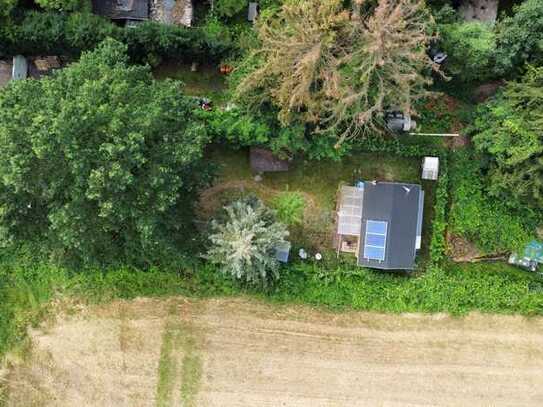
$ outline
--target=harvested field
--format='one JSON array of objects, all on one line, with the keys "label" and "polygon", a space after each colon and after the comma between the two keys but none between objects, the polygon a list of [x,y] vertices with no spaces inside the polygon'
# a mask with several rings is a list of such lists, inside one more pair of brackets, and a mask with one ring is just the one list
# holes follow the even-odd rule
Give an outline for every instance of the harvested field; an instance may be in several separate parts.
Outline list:
[{"label": "harvested field", "polygon": [[32,349],[27,360],[11,370],[9,377],[9,406],[312,406],[543,406],[543,320],[509,316],[492,316],[475,314],[459,319],[440,314],[430,315],[387,315],[368,313],[333,314],[302,307],[272,306],[253,301],[225,299],[200,301],[173,298],[165,300],[137,300],[90,308],[76,315],[60,318],[54,325],[32,332]]}]

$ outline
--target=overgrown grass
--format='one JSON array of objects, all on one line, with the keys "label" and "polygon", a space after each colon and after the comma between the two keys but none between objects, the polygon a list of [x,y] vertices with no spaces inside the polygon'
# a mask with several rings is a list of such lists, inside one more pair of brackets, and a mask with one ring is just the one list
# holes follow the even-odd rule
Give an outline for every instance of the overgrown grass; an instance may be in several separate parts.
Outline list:
[{"label": "overgrown grass", "polygon": [[180,322],[175,316],[176,307],[172,306],[170,310],[170,314],[164,328],[162,339],[158,372],[157,399],[157,407],[168,407],[171,405],[175,388],[176,377],[180,374],[180,365],[181,360],[176,360],[176,352],[178,354],[183,333]]},{"label": "overgrown grass", "polygon": [[516,250],[521,250],[526,242],[534,238],[535,234],[534,228],[538,223],[534,213],[515,213],[507,208],[506,204],[487,194],[484,188],[483,179],[484,177],[480,169],[480,157],[469,150],[460,150],[452,156],[450,173],[451,177],[451,207],[449,221],[449,231],[465,238],[474,243],[483,254],[505,253]]},{"label": "overgrown grass", "polygon": [[[358,180],[372,180],[420,183],[420,160],[416,158],[408,158],[390,154],[368,153],[356,153],[339,161],[325,160],[305,160],[301,159],[291,162],[287,172],[265,173],[261,184],[279,191],[301,191],[311,194],[317,201],[320,207],[328,209],[334,209],[336,194],[340,183],[352,183]],[[252,179],[249,161],[249,154],[247,149],[236,150],[221,148],[216,148],[210,152],[210,159],[219,166],[218,183],[222,182]]]},{"label": "overgrown grass", "polygon": [[[247,294],[269,301],[315,305],[335,309],[349,309],[386,312],[446,312],[461,314],[476,310],[495,313],[518,313],[526,315],[543,315],[543,278],[500,263],[486,263],[459,265],[447,264],[442,268],[432,267],[420,276],[408,277],[360,268],[346,259],[338,262],[330,252],[322,263],[296,262],[284,268],[278,285],[265,295],[238,286],[208,266],[203,265],[193,270],[186,270],[181,274],[157,270],[118,269],[106,271],[91,270],[75,273],[39,262],[30,263],[23,260],[15,264],[5,261],[1,264],[0,311],[0,355],[24,340],[28,326],[35,325],[47,315],[49,303],[54,299],[70,296],[91,302],[100,302],[118,298],[130,299],[139,296],[167,296],[176,295],[206,297]],[[197,373],[197,364],[188,359],[188,366]],[[189,394],[193,385],[187,382]]]},{"label": "overgrown grass", "polygon": [[223,105],[226,101],[226,94],[225,96],[226,84],[225,77],[218,72],[218,67],[209,65],[202,65],[198,67],[197,71],[192,72],[190,64],[176,63],[165,63],[152,70],[156,79],[164,79],[168,78],[180,80],[185,84],[184,93],[190,96],[206,97],[212,100],[215,105]]},{"label": "overgrown grass", "polygon": [[198,352],[197,339],[194,334],[194,330],[189,321],[182,318],[178,304],[172,304],[163,334],[159,365],[157,393],[157,405],[166,407],[172,405],[176,399],[176,392],[184,406],[193,406],[199,386],[202,370],[202,362]]}]

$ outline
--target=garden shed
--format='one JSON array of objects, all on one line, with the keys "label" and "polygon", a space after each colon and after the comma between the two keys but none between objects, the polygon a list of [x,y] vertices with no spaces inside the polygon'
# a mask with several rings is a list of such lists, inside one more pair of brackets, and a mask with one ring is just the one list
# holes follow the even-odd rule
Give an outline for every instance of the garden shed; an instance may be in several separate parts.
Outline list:
[{"label": "garden shed", "polygon": [[15,80],[26,79],[28,74],[28,64],[27,60],[24,56],[20,55],[16,55],[13,59],[12,70],[12,79]]},{"label": "garden shed", "polygon": [[427,180],[437,180],[439,172],[439,157],[424,157],[422,167],[422,179]]}]

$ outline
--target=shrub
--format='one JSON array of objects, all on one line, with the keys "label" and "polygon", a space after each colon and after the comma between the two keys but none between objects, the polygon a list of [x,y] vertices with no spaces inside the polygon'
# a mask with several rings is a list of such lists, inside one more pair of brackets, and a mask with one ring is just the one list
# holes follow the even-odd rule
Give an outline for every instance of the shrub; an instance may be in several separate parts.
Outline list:
[{"label": "shrub", "polygon": [[512,17],[507,17],[498,23],[497,28],[497,49],[495,70],[500,75],[516,73],[524,67],[525,63],[540,64],[543,60],[543,0],[525,0],[514,9],[515,13]]},{"label": "shrub", "polygon": [[490,198],[485,192],[483,181],[484,177],[480,169],[481,157],[476,155],[469,151],[459,151],[453,157],[450,174],[451,178],[451,189],[452,201],[449,219],[451,232],[464,237],[476,244],[479,249],[488,254],[507,252],[521,248],[531,237],[531,229],[525,225],[530,221],[522,215],[517,215],[507,209],[501,200]]},{"label": "shrub", "polygon": [[440,27],[441,42],[443,49],[449,56],[445,65],[447,71],[460,81],[481,81],[489,78],[491,74],[491,66],[496,49],[495,38],[493,27],[489,24],[477,22],[457,22],[459,23],[445,24]]},{"label": "shrub", "polygon": [[275,220],[275,214],[256,198],[249,198],[237,201],[225,207],[224,220],[214,220],[211,225],[212,233],[209,237],[211,244],[206,257],[214,264],[219,265],[221,272],[237,280],[256,286],[265,287],[279,278],[279,264],[275,256],[275,249],[278,245],[286,243],[284,239],[288,234],[285,226]]},{"label": "shrub", "polygon": [[232,17],[238,14],[247,9],[248,3],[249,5],[249,0],[216,0],[214,11],[218,15],[222,17]]},{"label": "shrub", "polygon": [[475,122],[475,134],[473,140],[476,147],[489,161],[487,167],[490,193],[509,207],[520,209],[528,206],[543,213],[543,143],[543,68],[529,67],[521,81],[508,83],[497,97],[479,110]]},{"label": "shrub", "polygon": [[279,221],[289,226],[302,224],[303,219],[303,215],[305,207],[305,201],[303,195],[298,192],[290,192],[286,191],[278,195],[273,201],[273,206],[277,213],[277,217]]}]

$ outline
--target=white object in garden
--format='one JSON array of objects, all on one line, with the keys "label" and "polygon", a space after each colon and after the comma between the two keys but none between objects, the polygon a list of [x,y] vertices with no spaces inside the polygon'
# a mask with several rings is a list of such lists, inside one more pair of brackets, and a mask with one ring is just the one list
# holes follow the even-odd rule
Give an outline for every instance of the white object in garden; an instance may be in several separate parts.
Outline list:
[{"label": "white object in garden", "polygon": [[302,248],[301,248],[298,253],[300,258],[304,260],[307,259],[308,255],[306,251]]},{"label": "white object in garden", "polygon": [[422,179],[427,180],[437,180],[439,171],[439,157],[424,157],[423,162]]},{"label": "white object in garden", "polygon": [[315,255],[315,259],[318,261],[322,260],[322,256],[321,253],[316,253]]}]

